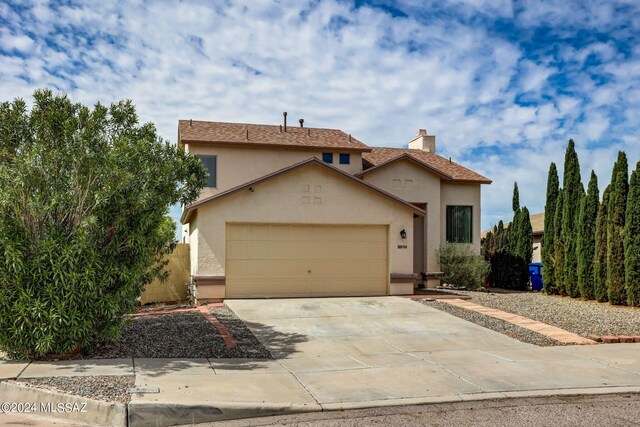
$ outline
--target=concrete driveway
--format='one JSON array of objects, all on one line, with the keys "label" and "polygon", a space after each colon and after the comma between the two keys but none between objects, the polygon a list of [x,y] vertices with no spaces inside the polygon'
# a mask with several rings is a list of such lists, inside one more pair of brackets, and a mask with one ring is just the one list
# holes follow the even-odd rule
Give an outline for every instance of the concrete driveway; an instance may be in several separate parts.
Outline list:
[{"label": "concrete driveway", "polygon": [[[127,412],[129,426],[163,426],[288,413],[513,397],[622,392],[640,392],[640,344],[615,344],[541,348],[520,342],[413,301],[397,297],[363,298],[286,299],[278,300],[231,300],[226,302],[271,352],[276,359],[143,359],[93,360],[27,363],[0,361],[0,378],[93,375],[135,375],[135,384],[140,391],[133,394]],[[38,401],[33,399],[14,397],[14,401]]]},{"label": "concrete driveway", "polygon": [[634,356],[633,372],[603,364],[591,357],[588,346],[568,351],[566,347],[542,348],[526,344],[408,299],[394,297],[360,298],[288,299],[278,300],[230,300],[225,303],[245,322],[255,335],[271,352],[285,372],[291,373],[319,404],[326,408],[349,407],[346,403],[371,402],[455,395],[459,396],[547,389],[640,385],[640,356]]}]

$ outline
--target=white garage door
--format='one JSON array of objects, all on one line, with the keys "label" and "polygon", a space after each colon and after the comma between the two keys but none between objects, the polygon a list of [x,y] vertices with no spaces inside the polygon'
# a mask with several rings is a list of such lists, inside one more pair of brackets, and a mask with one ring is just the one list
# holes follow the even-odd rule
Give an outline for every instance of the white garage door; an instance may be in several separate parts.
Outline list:
[{"label": "white garage door", "polygon": [[282,297],[386,295],[388,278],[387,253],[387,226],[290,225],[286,224],[226,224],[226,298]]}]

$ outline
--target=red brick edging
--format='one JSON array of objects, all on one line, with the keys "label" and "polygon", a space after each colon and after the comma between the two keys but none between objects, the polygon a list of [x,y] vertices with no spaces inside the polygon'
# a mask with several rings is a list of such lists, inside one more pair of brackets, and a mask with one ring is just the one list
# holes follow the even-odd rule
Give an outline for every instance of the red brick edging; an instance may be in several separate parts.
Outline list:
[{"label": "red brick edging", "polygon": [[206,306],[199,306],[198,309],[203,316],[218,329],[219,332],[227,347],[232,348],[237,346],[237,343],[235,339],[226,327],[216,318],[209,312],[208,305]]},{"label": "red brick edging", "polygon": [[209,307],[223,307],[224,303],[212,303],[204,305],[195,308],[187,308],[156,311],[137,313],[131,314],[131,316],[136,317],[155,315],[161,315],[185,312],[198,312],[204,316],[206,320],[215,326],[227,347],[232,348],[237,346],[237,342],[225,325],[223,324],[209,312]]}]

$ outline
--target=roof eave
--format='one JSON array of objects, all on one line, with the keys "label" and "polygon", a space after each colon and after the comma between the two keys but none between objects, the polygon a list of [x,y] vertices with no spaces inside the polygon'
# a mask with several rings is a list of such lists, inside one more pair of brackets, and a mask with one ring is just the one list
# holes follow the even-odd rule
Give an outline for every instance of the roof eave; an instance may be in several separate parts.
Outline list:
[{"label": "roof eave", "polygon": [[451,176],[438,170],[422,161],[406,153],[404,153],[396,157],[378,164],[373,167],[358,173],[354,176],[360,177],[365,175],[375,170],[385,167],[390,164],[394,163],[401,160],[408,160],[415,163],[424,168],[434,173],[443,179],[447,181],[452,181],[453,179]]},{"label": "roof eave", "polygon": [[248,142],[211,141],[205,140],[197,140],[181,139],[179,141],[179,145],[183,146],[187,144],[193,145],[214,146],[223,146],[260,147],[276,148],[281,149],[292,149],[308,151],[319,150],[335,150],[353,152],[372,152],[372,147],[347,147],[341,146],[319,145],[284,144],[270,143]]}]

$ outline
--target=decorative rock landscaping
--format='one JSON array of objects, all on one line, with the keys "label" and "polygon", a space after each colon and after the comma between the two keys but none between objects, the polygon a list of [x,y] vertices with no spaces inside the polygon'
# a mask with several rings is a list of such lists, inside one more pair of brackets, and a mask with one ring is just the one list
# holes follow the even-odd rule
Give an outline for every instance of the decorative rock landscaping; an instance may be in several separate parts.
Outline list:
[{"label": "decorative rock landscaping", "polygon": [[[586,338],[596,341],[608,342],[631,342],[630,337],[640,336],[640,308],[613,306],[609,304],[529,292],[509,292],[498,290],[493,290],[489,292],[453,291],[448,292],[468,297],[473,303],[519,315],[569,331]],[[625,337],[621,341],[620,336]]]}]

